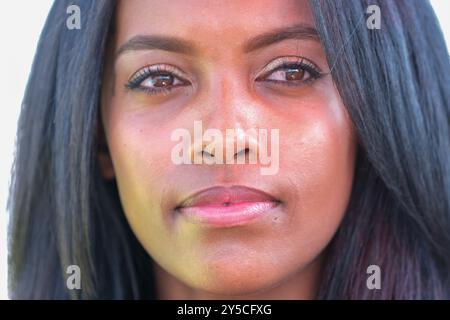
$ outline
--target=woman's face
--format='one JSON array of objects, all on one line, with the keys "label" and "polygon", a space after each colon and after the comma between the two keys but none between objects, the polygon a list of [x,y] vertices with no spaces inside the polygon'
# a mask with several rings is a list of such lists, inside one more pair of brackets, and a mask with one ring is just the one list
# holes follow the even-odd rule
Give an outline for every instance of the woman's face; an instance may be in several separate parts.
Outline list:
[{"label": "woman's face", "polygon": [[[353,179],[356,145],[350,121],[331,78],[325,55],[314,29],[314,21],[306,2],[294,0],[222,1],[195,0],[150,1],[119,1],[116,14],[116,31],[110,42],[102,94],[102,121],[110,154],[111,164],[101,158],[102,175],[116,178],[122,205],[132,230],[152,258],[169,274],[192,288],[220,294],[236,295],[264,291],[300,274],[317,275],[323,251],[339,226],[347,207]],[[198,124],[203,132],[213,129],[215,139],[200,138]],[[265,151],[269,156],[269,162],[262,157]],[[227,129],[235,131],[227,136]],[[266,130],[268,142],[263,139]]]}]

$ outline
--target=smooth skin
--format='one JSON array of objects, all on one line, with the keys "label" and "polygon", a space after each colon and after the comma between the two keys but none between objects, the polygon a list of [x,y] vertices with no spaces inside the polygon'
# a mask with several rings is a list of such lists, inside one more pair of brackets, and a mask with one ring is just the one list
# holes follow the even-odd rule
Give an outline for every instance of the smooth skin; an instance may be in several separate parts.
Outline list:
[{"label": "smooth skin", "polygon": [[[357,143],[348,114],[332,81],[324,51],[317,37],[311,34],[315,24],[306,1],[288,0],[228,1],[190,0],[155,1],[151,0],[118,1],[114,33],[109,42],[102,92],[101,115],[104,136],[109,152],[100,152],[98,158],[104,179],[116,179],[125,215],[135,235],[155,262],[158,294],[159,299],[311,299],[316,296],[327,246],[344,218],[352,187]],[[279,129],[280,167],[276,175],[260,175],[259,164],[223,165],[176,165],[171,160],[171,150],[177,142],[171,141],[171,133],[178,128],[193,130],[194,122],[201,120],[205,129],[250,128]],[[178,214],[175,209],[187,196],[209,187],[241,185],[262,190],[280,200],[280,207],[246,224],[227,228],[212,228],[192,223]],[[137,88],[130,88],[129,81],[147,66],[168,65],[176,74],[161,74],[144,79]],[[267,70],[269,63],[281,60],[291,62],[300,60],[319,69],[322,75],[315,79],[308,70],[287,68]],[[130,44],[129,40],[142,35],[182,39],[182,46],[169,46],[163,41],[155,46]],[[286,30],[290,35],[276,41],[248,42],[261,35]],[[151,94],[151,90],[169,87],[166,91]]]}]

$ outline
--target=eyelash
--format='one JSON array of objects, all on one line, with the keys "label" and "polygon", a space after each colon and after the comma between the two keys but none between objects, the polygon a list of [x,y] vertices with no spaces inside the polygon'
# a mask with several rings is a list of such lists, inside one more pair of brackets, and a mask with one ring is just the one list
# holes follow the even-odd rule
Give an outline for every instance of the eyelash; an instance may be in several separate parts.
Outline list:
[{"label": "eyelash", "polygon": [[[290,87],[298,87],[306,85],[315,80],[325,75],[320,69],[317,65],[305,58],[295,57],[282,57],[272,61],[264,67],[262,72],[256,77],[255,81],[264,81]],[[298,69],[302,71],[307,72],[310,76],[305,80],[295,80],[291,81],[285,80],[273,80],[266,78],[278,71],[288,69]]]},{"label": "eyelash", "polygon": [[[296,61],[292,61],[292,57],[282,57],[274,60],[264,67],[261,75],[257,76],[255,81],[264,81],[290,87],[299,87],[307,84],[319,78],[324,75],[316,65],[310,61],[304,58],[295,57]],[[147,66],[141,69],[132,75],[125,86],[128,89],[141,91],[149,95],[167,94],[178,87],[188,85],[189,81],[185,80],[178,68],[166,64]],[[309,75],[308,79],[304,80],[299,80],[289,81],[265,79],[272,74],[278,71],[288,69],[298,69],[307,72]],[[175,81],[179,81],[181,84],[155,88],[142,86],[142,83],[152,77],[156,77],[159,76],[171,76]],[[264,71],[264,70],[269,69],[271,70]]]},{"label": "eyelash", "polygon": [[[176,67],[170,65],[164,64],[157,65],[147,66],[141,69],[132,75],[125,86],[128,89],[133,90],[137,90],[142,91],[150,95],[161,94],[168,94],[172,90],[176,88],[190,83],[187,80],[186,81]],[[146,80],[152,77],[163,76],[168,76],[166,75],[173,77],[174,81],[177,80],[182,83],[177,85],[172,85],[165,87],[153,88],[142,86],[142,83]]]}]

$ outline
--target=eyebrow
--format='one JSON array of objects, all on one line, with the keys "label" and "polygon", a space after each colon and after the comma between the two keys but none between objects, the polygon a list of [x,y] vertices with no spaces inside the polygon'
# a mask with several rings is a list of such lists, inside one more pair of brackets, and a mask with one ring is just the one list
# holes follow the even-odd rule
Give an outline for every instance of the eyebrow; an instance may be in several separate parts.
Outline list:
[{"label": "eyebrow", "polygon": [[[116,59],[122,54],[127,51],[144,50],[161,50],[189,55],[196,55],[200,51],[190,42],[180,38],[170,36],[152,35],[137,35],[125,42],[118,50],[116,54]],[[290,39],[307,39],[319,41],[319,37],[316,29],[312,26],[304,24],[298,24],[293,26],[276,29],[262,34],[250,39],[243,44],[243,53],[249,53],[279,42]]]},{"label": "eyebrow", "polygon": [[117,52],[116,57],[123,53],[127,51],[136,50],[162,50],[191,55],[194,55],[196,51],[193,46],[187,41],[174,37],[163,36],[155,35],[138,35],[133,37],[122,45]]},{"label": "eyebrow", "polygon": [[260,49],[279,42],[290,39],[307,39],[319,41],[319,37],[316,29],[313,26],[302,24],[301,24],[290,27],[277,29],[257,36],[247,41],[244,45],[244,52],[247,53]]}]

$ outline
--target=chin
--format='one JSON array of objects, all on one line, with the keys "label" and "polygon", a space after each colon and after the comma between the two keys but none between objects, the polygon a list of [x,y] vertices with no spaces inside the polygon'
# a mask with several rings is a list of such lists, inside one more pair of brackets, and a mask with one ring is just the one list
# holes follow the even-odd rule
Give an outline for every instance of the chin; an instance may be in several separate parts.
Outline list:
[{"label": "chin", "polygon": [[220,296],[226,296],[230,298],[234,297],[245,296],[260,293],[270,289],[280,283],[284,279],[289,276],[289,272],[283,273],[280,265],[275,269],[266,266],[268,265],[259,261],[251,261],[249,260],[243,261],[242,257],[239,259],[231,259],[234,261],[223,261],[206,265],[204,269],[207,276],[197,281],[191,277],[188,285],[197,289],[211,293]]}]

